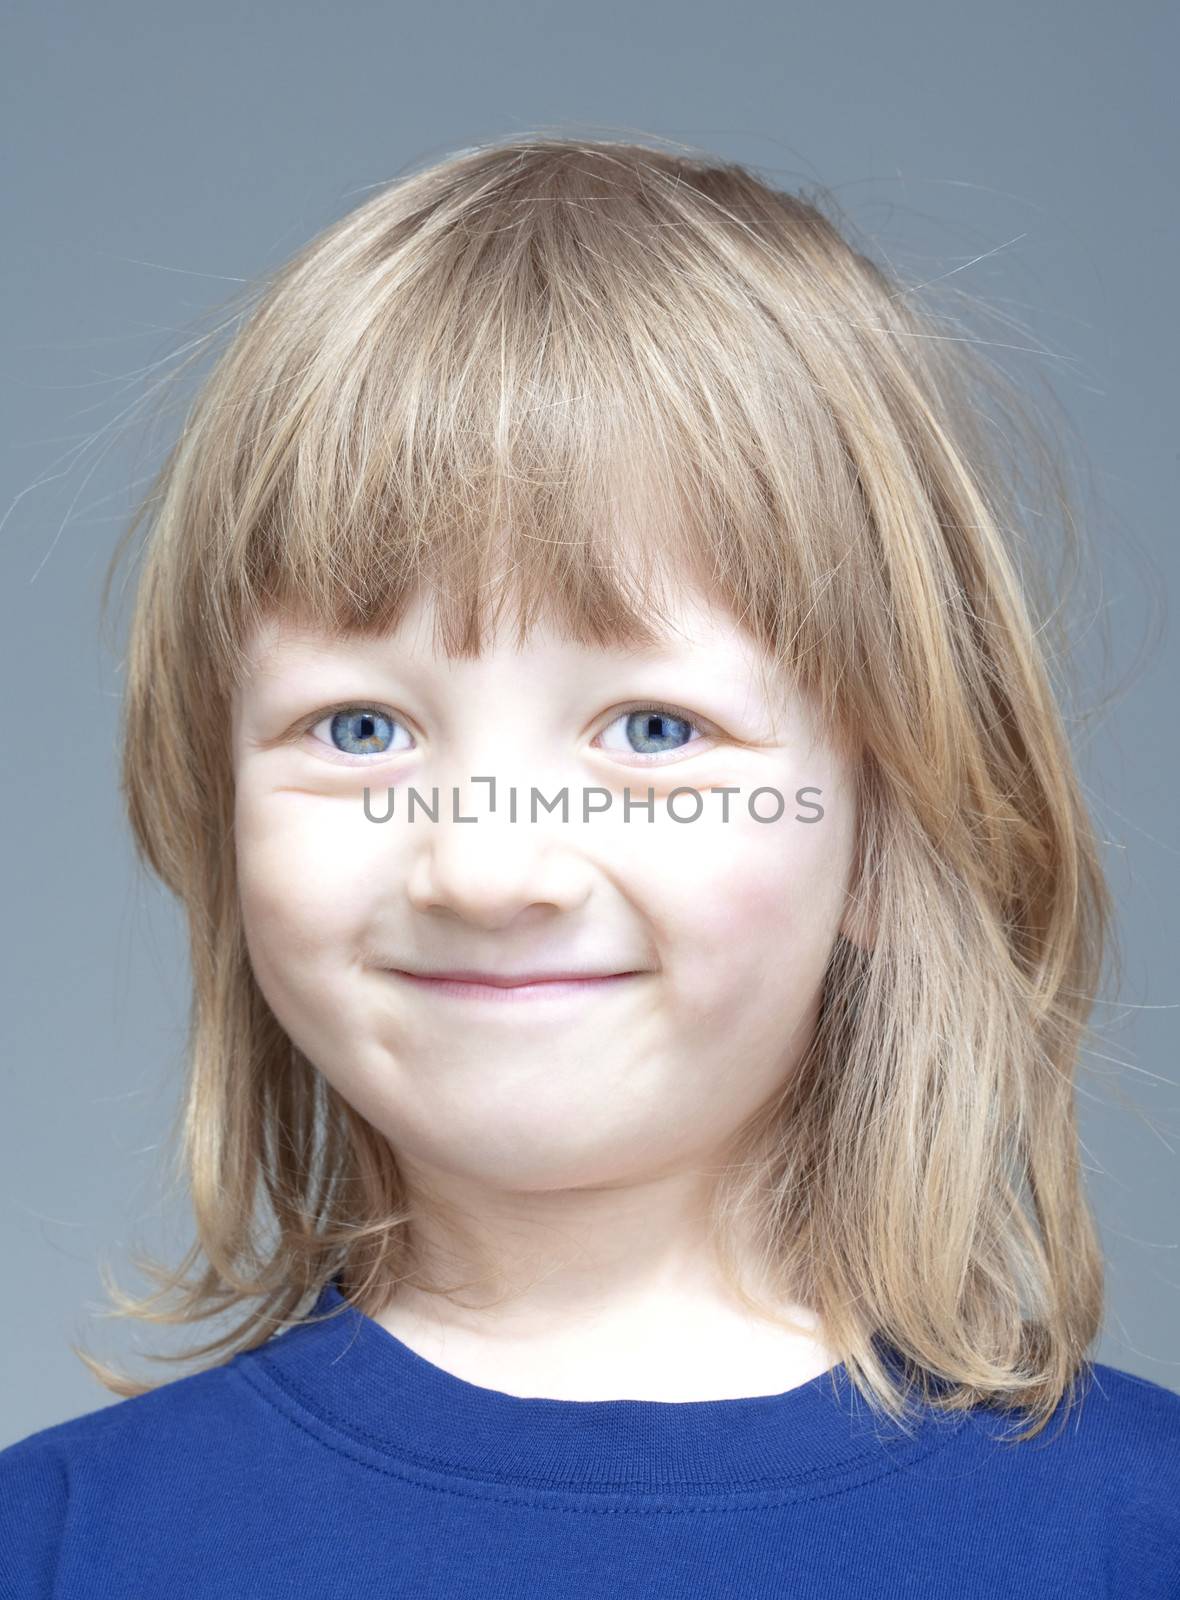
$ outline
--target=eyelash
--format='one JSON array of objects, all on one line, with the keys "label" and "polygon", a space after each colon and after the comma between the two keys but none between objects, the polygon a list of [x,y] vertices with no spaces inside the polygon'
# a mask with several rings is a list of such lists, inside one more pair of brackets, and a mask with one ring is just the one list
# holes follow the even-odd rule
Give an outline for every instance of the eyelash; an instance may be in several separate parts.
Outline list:
[{"label": "eyelash", "polygon": [[[604,732],[622,718],[641,712],[667,714],[708,735],[715,730],[712,724],[682,708],[660,702],[638,701],[616,708],[600,732]],[[346,701],[323,708],[299,724],[298,732],[308,735],[322,722],[344,712],[355,711],[374,711],[410,732],[404,719],[387,706],[374,702]],[[330,758],[348,766],[373,765],[390,754],[405,754],[405,751],[375,753],[371,760],[362,756],[351,757],[320,740],[316,740],[328,750]],[[627,752],[642,765],[655,766],[666,764],[682,751],[667,751],[668,762],[658,755],[645,757],[642,752]]]}]

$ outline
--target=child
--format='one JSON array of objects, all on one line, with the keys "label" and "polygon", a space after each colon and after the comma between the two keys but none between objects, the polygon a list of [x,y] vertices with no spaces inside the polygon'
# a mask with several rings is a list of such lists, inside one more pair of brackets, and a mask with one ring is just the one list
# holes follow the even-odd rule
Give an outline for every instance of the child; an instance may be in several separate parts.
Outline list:
[{"label": "child", "polygon": [[269,279],[204,386],[157,484],[129,645],[122,776],[136,843],[189,915],[195,998],[183,1133],[198,1243],[129,1315],[184,1324],[229,1311],[231,1331],[195,1349],[201,1369],[153,1387],[83,1357],[120,1401],[0,1452],[0,1589],[6,1595],[944,1595],[1180,1595],[1180,1397],[1086,1357],[1103,1321],[1103,1262],[1079,1167],[1073,1079],[1112,910],[1049,677],[1012,476],[985,405],[1005,397],[997,375],[808,203],[734,165],[645,145],[544,137],[471,148],[378,192]]}]

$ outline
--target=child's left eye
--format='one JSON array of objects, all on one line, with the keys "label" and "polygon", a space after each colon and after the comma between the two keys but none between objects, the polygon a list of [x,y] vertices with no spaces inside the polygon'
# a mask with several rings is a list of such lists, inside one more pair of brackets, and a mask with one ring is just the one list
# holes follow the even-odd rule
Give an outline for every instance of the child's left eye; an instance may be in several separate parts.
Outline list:
[{"label": "child's left eye", "polygon": [[[677,741],[683,734],[690,743],[692,734],[685,731],[697,729],[699,725],[669,708],[654,705],[634,708],[623,713],[604,731],[604,735],[621,723],[624,738],[636,741],[638,748],[629,745],[630,753],[658,755],[684,746],[668,741]],[[605,745],[607,749],[622,747]]]}]

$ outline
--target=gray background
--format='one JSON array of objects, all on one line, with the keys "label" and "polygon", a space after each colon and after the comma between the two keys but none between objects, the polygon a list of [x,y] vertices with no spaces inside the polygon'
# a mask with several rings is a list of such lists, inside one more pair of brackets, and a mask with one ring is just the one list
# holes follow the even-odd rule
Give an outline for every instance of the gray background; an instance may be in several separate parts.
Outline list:
[{"label": "gray background", "polygon": [[5,1311],[0,1324],[0,1445],[113,1401],[68,1349],[71,1338],[152,1375],[179,1376],[142,1358],[179,1346],[182,1331],[100,1321],[102,1261],[131,1289],[149,1287],[130,1259],[142,1244],[176,1261],[192,1238],[183,1196],[164,1197],[189,991],[180,917],[170,899],[136,870],[118,796],[115,743],[122,625],[100,632],[99,586],[114,541],[171,436],[145,419],[153,388],[200,315],[359,201],[362,190],[476,140],[537,129],[607,136],[656,134],[749,162],[781,185],[826,184],[860,231],[912,281],[941,277],[1010,321],[995,353],[1031,384],[1050,381],[1070,422],[1096,560],[1079,706],[1112,700],[1074,739],[1118,901],[1126,968],[1121,992],[1103,1001],[1080,1095],[1088,1184],[1109,1254],[1110,1310],[1097,1358],[1180,1390],[1175,1039],[1178,833],[1174,807],[1176,645],[1166,606],[1175,581],[1176,431],[1176,11],[1162,4],[849,4],[593,4],[282,5],[40,4],[6,8],[2,482],[0,489],[2,940],[0,1215]]}]

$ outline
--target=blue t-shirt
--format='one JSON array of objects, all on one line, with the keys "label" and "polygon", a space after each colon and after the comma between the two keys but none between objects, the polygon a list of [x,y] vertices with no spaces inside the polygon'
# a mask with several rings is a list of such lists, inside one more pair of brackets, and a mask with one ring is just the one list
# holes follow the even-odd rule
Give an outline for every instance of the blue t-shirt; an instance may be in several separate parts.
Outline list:
[{"label": "blue t-shirt", "polygon": [[983,1407],[953,1416],[926,1407],[909,1436],[853,1391],[843,1364],[780,1395],[712,1401],[562,1400],[517,1397],[464,1381],[429,1362],[345,1301],[330,1283],[313,1311],[344,1310],[324,1323],[302,1322],[221,1366],[38,1432],[0,1452],[0,1594],[10,1600],[151,1597],[364,1597],[644,1600],[936,1596],[964,1600],[1180,1597],[1180,1395],[1099,1363],[1069,1413],[1023,1444],[1001,1442],[1019,1423]]}]

